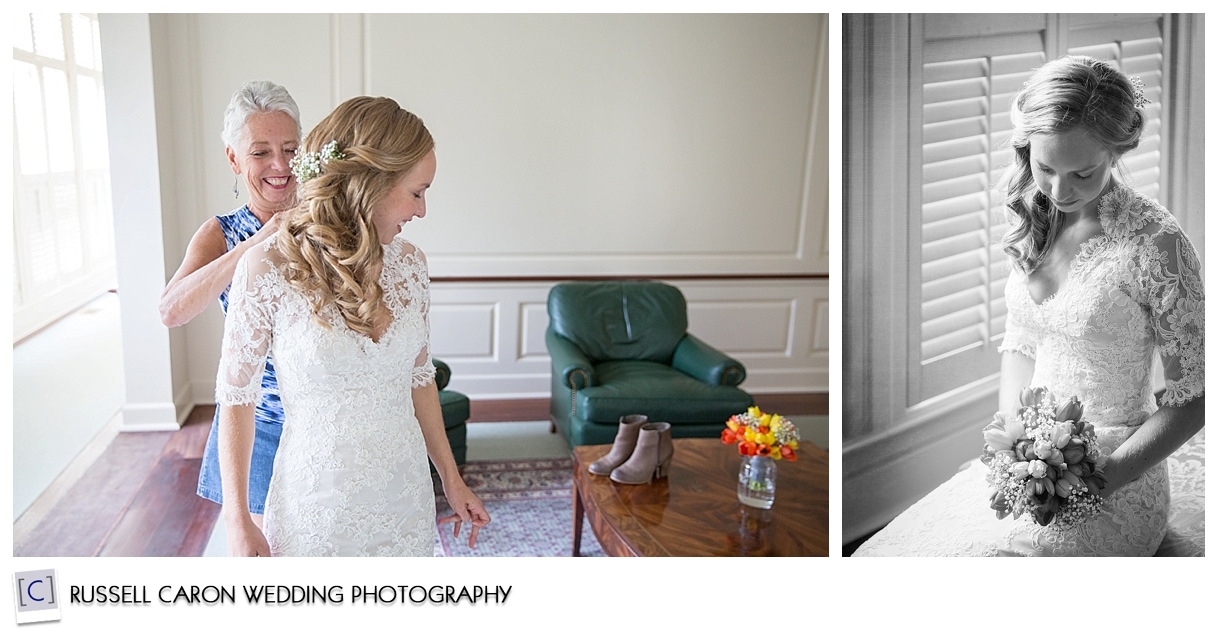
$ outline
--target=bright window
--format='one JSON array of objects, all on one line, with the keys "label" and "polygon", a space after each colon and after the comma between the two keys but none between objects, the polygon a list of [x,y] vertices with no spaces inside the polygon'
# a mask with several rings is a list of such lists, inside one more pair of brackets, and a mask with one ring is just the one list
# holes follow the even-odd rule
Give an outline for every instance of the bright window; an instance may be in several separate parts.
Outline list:
[{"label": "bright window", "polygon": [[19,340],[116,286],[99,26],[96,14],[18,14],[13,30],[14,174],[14,341]]}]

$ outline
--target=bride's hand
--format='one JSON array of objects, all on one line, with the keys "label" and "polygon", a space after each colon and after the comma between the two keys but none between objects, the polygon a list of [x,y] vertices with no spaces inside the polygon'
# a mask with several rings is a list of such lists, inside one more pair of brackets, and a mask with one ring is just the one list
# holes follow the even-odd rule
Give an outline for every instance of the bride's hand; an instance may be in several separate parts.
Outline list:
[{"label": "bride's hand", "polygon": [[251,519],[247,518],[240,524],[227,524],[227,536],[229,556],[252,557],[271,557],[268,543],[263,533]]},{"label": "bride's hand", "polygon": [[474,548],[478,534],[481,528],[489,524],[491,520],[481,501],[462,481],[451,490],[446,485],[444,492],[447,499],[455,514],[444,517],[437,521],[441,524],[454,523],[453,537],[458,539],[462,524],[469,521],[472,525],[468,546]]}]

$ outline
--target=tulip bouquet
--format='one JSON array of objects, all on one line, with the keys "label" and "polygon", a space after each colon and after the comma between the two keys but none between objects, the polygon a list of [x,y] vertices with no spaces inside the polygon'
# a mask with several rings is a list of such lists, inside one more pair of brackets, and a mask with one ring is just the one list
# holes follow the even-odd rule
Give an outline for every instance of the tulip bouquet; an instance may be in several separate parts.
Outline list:
[{"label": "tulip bouquet", "polygon": [[797,460],[796,451],[798,447],[799,434],[797,428],[786,418],[776,414],[763,414],[757,406],[748,408],[747,413],[734,415],[726,422],[727,428],[721,432],[721,441],[725,444],[736,444],[741,456],[767,456],[777,460]]},{"label": "tulip bouquet", "polygon": [[1098,513],[1100,505],[1099,491],[1107,484],[1102,470],[1106,457],[1100,452],[1093,425],[1082,420],[1083,406],[1075,396],[1061,402],[1045,388],[1024,388],[1020,396],[1021,407],[1015,416],[1000,411],[983,432],[985,444],[981,460],[989,469],[987,480],[992,488],[991,505],[1000,520],[1011,514],[1017,519],[1027,512],[1041,527],[1054,522],[1064,526],[1080,522]]}]

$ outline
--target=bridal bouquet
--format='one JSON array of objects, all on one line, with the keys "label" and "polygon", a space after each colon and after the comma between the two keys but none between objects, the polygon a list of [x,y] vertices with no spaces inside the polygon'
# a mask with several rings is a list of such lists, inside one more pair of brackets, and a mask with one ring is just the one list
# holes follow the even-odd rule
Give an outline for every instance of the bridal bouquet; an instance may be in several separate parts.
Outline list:
[{"label": "bridal bouquet", "polygon": [[1106,457],[1100,452],[1093,425],[1082,420],[1082,405],[1075,396],[1061,402],[1045,388],[1024,388],[1020,396],[1021,407],[1015,416],[1000,411],[983,432],[985,444],[981,460],[989,469],[987,480],[993,490],[990,504],[1000,520],[1011,514],[1017,519],[1027,512],[1040,526],[1047,526],[1056,519],[1059,525],[1078,523],[1098,513],[1100,505],[1099,491],[1107,484],[1102,470]]}]

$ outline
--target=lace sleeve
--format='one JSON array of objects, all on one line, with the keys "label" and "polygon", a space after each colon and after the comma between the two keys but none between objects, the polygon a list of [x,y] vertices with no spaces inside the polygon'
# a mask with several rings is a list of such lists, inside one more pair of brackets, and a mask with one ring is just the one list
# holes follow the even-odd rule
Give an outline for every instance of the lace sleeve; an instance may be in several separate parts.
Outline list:
[{"label": "lace sleeve", "polygon": [[999,353],[1009,351],[1018,352],[1034,360],[1036,356],[1036,345],[1034,337],[1024,326],[1018,313],[1009,308],[1014,302],[1011,294],[1015,291],[1021,291],[1024,286],[1023,281],[1015,276],[1018,272],[1013,271],[1007,280],[1005,292],[1008,311],[1005,323],[1005,331],[1002,342],[998,349]]},{"label": "lace sleeve", "polygon": [[229,292],[229,306],[225,321],[222,350],[216,381],[216,400],[218,405],[246,405],[258,403],[261,398],[261,379],[269,352],[272,338],[271,300],[272,296],[266,259],[256,258],[251,265],[251,257],[262,253],[263,249],[255,249],[244,255],[238,263]]},{"label": "lace sleeve", "polygon": [[430,283],[426,260],[421,250],[415,249],[411,257],[417,260],[417,264],[412,266],[412,271],[408,278],[410,289],[408,293],[420,312],[421,335],[423,342],[421,349],[416,357],[412,371],[412,388],[424,387],[432,384],[435,380],[436,371],[430,353]]},{"label": "lace sleeve", "polygon": [[[435,381],[436,372],[434,364],[432,362],[429,347],[429,343],[425,343],[417,356],[412,373],[412,388],[423,387],[429,385]],[[425,323],[428,316],[424,316]]]},{"label": "lace sleeve", "polygon": [[1148,246],[1142,249],[1140,269],[1152,325],[1163,366],[1166,388],[1162,405],[1178,407],[1204,394],[1204,292],[1198,257],[1190,239],[1177,229],[1168,229],[1157,234]]}]

